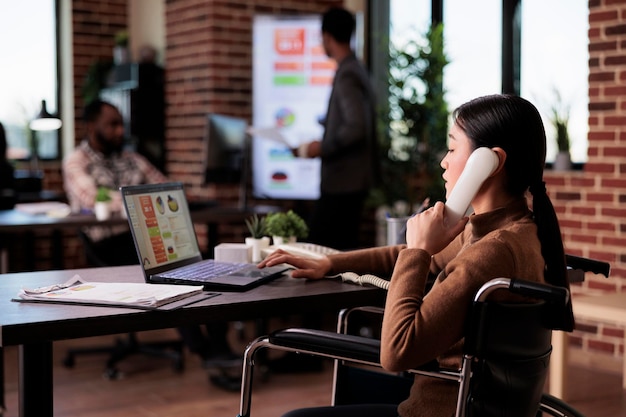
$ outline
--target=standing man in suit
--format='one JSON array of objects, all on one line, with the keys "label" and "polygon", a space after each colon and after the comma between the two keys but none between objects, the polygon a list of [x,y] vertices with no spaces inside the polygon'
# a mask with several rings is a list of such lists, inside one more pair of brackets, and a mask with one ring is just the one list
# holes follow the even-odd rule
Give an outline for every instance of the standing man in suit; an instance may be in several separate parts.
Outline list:
[{"label": "standing man in suit", "polygon": [[[305,158],[321,158],[321,173],[320,196],[315,203],[309,225],[309,242],[343,250],[359,248],[359,231],[364,204],[378,171],[375,126],[375,97],[367,71],[357,58],[350,44],[357,23],[353,14],[342,8],[331,8],[322,15],[322,41],[326,54],[338,64],[334,78],[326,116],[323,122],[324,132],[322,139],[304,143],[291,151],[295,156]],[[269,368],[276,372],[319,371],[323,369],[320,358],[295,358],[292,353],[271,361]],[[315,328],[322,325],[317,317],[306,316],[303,326]]]},{"label": "standing man in suit", "polygon": [[334,79],[326,116],[324,122],[324,133],[322,139],[302,144],[293,154],[300,157],[321,157],[321,174],[320,197],[316,202],[310,222],[310,242],[341,249],[353,249],[359,246],[359,227],[366,197],[377,173],[375,114],[375,97],[368,73],[351,48],[350,43],[356,24],[353,14],[342,8],[332,8],[323,14],[321,31],[323,44],[326,54],[337,62],[338,66]]}]

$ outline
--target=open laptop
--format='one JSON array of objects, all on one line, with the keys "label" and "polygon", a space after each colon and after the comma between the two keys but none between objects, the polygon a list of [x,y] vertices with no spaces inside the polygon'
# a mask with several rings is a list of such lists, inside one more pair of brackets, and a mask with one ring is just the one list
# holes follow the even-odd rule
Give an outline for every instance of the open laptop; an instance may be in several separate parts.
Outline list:
[{"label": "open laptop", "polygon": [[282,267],[270,267],[259,269],[254,264],[225,262],[219,262],[212,260],[203,260],[201,254],[183,187],[181,182],[119,187],[122,197],[137,253],[144,272],[146,282],[194,285],[203,285],[206,290],[237,291],[245,291],[279,276],[288,268]]}]

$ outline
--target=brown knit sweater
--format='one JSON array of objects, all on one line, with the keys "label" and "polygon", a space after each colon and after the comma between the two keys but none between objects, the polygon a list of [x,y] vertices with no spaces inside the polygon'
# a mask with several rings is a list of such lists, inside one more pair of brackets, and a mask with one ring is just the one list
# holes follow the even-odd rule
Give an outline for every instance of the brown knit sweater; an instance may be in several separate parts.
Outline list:
[{"label": "brown knit sweater", "polygon": [[[483,283],[497,277],[511,277],[543,282],[544,261],[542,257],[535,223],[524,199],[520,199],[507,206],[488,213],[472,216],[464,231],[445,249],[431,258],[426,252],[404,246],[383,247],[360,250],[331,256],[332,272],[350,271],[391,276],[391,282],[386,302],[382,331],[381,360],[383,366],[390,371],[408,370],[437,358],[442,367],[460,367],[464,325],[467,312],[474,295]],[[399,405],[398,412],[401,417],[448,417],[454,415],[457,387],[457,383],[417,375],[409,398]],[[438,276],[431,290],[426,295],[426,284],[430,272]]]}]

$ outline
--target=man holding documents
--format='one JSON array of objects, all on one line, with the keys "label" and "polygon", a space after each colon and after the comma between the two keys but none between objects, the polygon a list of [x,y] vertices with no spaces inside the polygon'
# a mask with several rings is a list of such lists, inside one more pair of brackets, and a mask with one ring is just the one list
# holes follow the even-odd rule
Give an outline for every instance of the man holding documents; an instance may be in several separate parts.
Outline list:
[{"label": "man holding documents", "polygon": [[[292,151],[295,156],[303,158],[321,158],[320,197],[315,203],[309,223],[309,242],[341,250],[347,250],[359,247],[359,231],[364,204],[377,172],[377,161],[375,123],[375,98],[367,71],[357,58],[350,45],[356,22],[354,16],[344,8],[331,8],[322,15],[322,41],[326,54],[338,64],[334,78],[325,119],[321,123],[325,126],[322,139],[304,143]],[[269,365],[271,369],[295,368],[295,362],[287,354],[281,362]],[[320,326],[314,317],[306,317],[304,327]],[[310,369],[320,368],[319,359],[313,358],[305,365]]]},{"label": "man holding documents", "polygon": [[357,58],[350,45],[351,38],[355,28],[355,17],[348,11],[341,8],[331,8],[322,17],[322,40],[326,54],[338,63],[324,125],[323,139],[302,144],[299,148],[292,150],[296,156],[306,158],[321,157],[321,176],[320,197],[316,203],[310,223],[310,232],[309,241],[338,249],[353,249],[359,246],[359,229],[364,203],[377,171],[375,119],[375,98],[367,71]]}]

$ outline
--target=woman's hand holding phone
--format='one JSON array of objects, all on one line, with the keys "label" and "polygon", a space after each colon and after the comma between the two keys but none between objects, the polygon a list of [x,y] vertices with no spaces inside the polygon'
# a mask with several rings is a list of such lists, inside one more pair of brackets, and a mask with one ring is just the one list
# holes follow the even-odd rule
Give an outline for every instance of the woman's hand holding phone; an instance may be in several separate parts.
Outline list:
[{"label": "woman's hand holding phone", "polygon": [[439,252],[452,242],[457,235],[462,232],[469,218],[465,216],[452,225],[447,225],[444,215],[445,213],[445,205],[441,202],[437,202],[434,206],[410,218],[407,222],[407,228],[406,239],[408,248],[422,249],[429,253],[431,256]]}]

